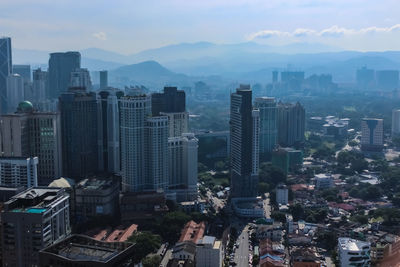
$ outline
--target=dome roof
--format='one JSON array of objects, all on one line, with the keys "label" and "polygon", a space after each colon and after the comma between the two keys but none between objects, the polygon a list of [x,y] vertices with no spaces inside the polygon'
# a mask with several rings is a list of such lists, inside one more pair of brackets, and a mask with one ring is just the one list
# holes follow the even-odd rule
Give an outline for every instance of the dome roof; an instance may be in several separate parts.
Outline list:
[{"label": "dome roof", "polygon": [[33,106],[31,102],[29,101],[22,101],[24,102],[20,102],[17,109],[18,112],[28,113],[33,111]]}]

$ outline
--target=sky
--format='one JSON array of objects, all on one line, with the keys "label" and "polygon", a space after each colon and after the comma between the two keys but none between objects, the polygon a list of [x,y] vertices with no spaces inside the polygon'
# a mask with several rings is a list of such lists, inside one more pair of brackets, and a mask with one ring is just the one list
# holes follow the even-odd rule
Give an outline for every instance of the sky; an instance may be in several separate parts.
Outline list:
[{"label": "sky", "polygon": [[11,36],[14,48],[50,51],[79,50],[95,47],[129,55],[147,49],[185,42],[239,43],[251,41],[271,45],[282,45],[296,42],[319,43],[347,50],[370,51],[400,50],[400,0],[213,0],[32,0],[0,0],[0,36]]}]

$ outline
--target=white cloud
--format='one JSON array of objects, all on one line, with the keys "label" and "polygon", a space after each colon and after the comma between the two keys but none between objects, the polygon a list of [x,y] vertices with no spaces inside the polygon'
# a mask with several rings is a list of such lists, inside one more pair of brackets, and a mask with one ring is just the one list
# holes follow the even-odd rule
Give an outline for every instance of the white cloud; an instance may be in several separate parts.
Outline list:
[{"label": "white cloud", "polygon": [[94,33],[91,35],[97,39],[102,40],[102,41],[107,40],[107,34],[105,32],[99,31],[101,32]]},{"label": "white cloud", "polygon": [[355,35],[362,35],[374,33],[389,33],[400,32],[400,24],[396,24],[390,27],[377,27],[375,26],[364,28],[357,30],[349,28],[341,27],[335,25],[325,29],[319,31],[311,29],[302,28],[298,28],[291,32],[282,31],[276,30],[263,30],[249,35],[247,39],[252,40],[261,38],[282,37],[293,37],[298,38],[307,36],[322,37],[337,37]]}]

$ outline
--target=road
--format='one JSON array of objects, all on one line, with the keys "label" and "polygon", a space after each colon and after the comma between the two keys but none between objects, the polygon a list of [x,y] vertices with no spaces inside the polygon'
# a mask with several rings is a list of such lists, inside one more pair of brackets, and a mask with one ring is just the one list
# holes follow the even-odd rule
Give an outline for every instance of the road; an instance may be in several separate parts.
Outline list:
[{"label": "road", "polygon": [[236,266],[244,267],[245,266],[249,266],[249,236],[247,232],[248,228],[248,226],[246,226],[241,233],[238,238],[239,246],[236,250],[235,253],[235,260]]},{"label": "road", "polygon": [[169,249],[165,254],[160,264],[160,267],[166,267],[169,261],[172,257],[172,249]]}]

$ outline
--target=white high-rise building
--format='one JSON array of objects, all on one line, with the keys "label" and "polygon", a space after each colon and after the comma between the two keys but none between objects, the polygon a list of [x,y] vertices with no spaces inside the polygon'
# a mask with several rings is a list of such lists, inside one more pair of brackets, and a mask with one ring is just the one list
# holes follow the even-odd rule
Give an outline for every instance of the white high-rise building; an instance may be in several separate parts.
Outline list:
[{"label": "white high-rise building", "polygon": [[147,118],[151,116],[151,96],[142,95],[140,96],[127,96],[123,97],[119,100],[120,104],[120,117],[121,157],[122,185],[124,191],[144,191],[146,183],[145,178],[145,130]]},{"label": "white high-rise building", "polygon": [[168,118],[164,116],[151,117],[151,97],[148,95],[137,95],[135,96],[125,96],[120,99],[120,109],[121,163],[122,183],[124,191],[131,191],[138,192],[150,190],[166,189],[168,182]]},{"label": "white high-rise building", "polygon": [[348,238],[338,238],[338,251],[340,262],[340,266],[352,266],[369,267],[371,263],[370,256],[370,243]]},{"label": "white high-rise building", "polygon": [[16,111],[17,107],[20,102],[24,101],[24,78],[18,74],[13,74],[9,76],[8,76],[6,81],[7,83],[7,112],[9,113],[13,113]]},{"label": "white high-rise building", "polygon": [[10,186],[23,186],[27,188],[39,185],[38,184],[38,175],[37,177],[38,157],[27,158],[23,157],[0,157],[0,184]]},{"label": "white high-rise building", "polygon": [[180,137],[171,137],[168,139],[169,155],[169,189],[168,191],[176,193],[177,201],[191,201],[197,199],[198,163],[198,140],[193,133],[185,133]]},{"label": "white high-rise building", "polygon": [[92,84],[89,71],[85,68],[78,68],[71,72],[71,77],[70,86],[73,87],[82,87],[86,88],[86,91],[91,91],[92,87]]},{"label": "white high-rise building", "polygon": [[155,117],[151,117],[147,118],[146,124],[145,139],[145,154],[146,182],[145,189],[152,190],[164,189],[165,190],[167,189],[168,181],[168,162],[169,158],[168,153],[168,118],[165,116],[159,116]]},{"label": "white high-rise building", "polygon": [[392,137],[400,135],[400,109],[394,109],[392,112]]},{"label": "white high-rise building", "polygon": [[383,132],[383,119],[379,119],[367,118],[362,120],[361,125],[362,136],[361,137],[361,149],[364,151],[369,151],[373,152],[375,151],[377,152],[382,150],[383,148],[383,143],[384,139]]},{"label": "white high-rise building", "polygon": [[187,133],[188,131],[188,120],[189,116],[188,112],[184,111],[186,112],[160,112],[160,115],[166,116],[168,117],[169,127],[169,137],[178,137],[182,135],[183,133]]}]

